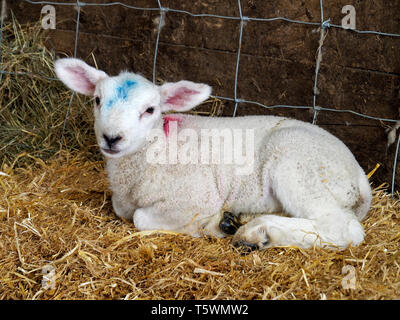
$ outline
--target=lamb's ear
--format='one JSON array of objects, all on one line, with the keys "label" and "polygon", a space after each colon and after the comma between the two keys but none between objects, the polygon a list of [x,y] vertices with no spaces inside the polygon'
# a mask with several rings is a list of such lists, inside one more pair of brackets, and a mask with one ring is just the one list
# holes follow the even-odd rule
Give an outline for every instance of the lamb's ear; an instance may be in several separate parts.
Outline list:
[{"label": "lamb's ear", "polygon": [[97,82],[102,79],[109,77],[105,72],[96,69],[90,66],[83,61],[78,59],[72,58],[64,58],[62,59],[58,59],[55,63],[55,71],[58,78],[68,87],[72,90],[85,95],[93,96]]},{"label": "lamb's ear", "polygon": [[195,83],[188,81],[183,80],[175,83],[166,83],[161,86],[161,107],[163,112],[172,110],[177,111],[187,111],[193,108],[198,105],[209,97],[211,93],[211,87],[205,84]]}]

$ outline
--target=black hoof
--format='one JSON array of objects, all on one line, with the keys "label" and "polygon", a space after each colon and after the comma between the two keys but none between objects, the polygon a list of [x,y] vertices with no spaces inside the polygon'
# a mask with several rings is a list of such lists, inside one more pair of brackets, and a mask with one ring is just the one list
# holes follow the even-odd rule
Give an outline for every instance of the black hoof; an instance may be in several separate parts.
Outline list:
[{"label": "black hoof", "polygon": [[241,252],[246,254],[259,249],[258,245],[251,243],[250,243],[243,241],[238,241],[234,243],[233,246],[239,249]]},{"label": "black hoof", "polygon": [[219,226],[220,230],[226,234],[232,235],[236,233],[237,229],[241,226],[240,222],[238,221],[236,216],[229,212],[224,212],[223,217],[219,224]]}]

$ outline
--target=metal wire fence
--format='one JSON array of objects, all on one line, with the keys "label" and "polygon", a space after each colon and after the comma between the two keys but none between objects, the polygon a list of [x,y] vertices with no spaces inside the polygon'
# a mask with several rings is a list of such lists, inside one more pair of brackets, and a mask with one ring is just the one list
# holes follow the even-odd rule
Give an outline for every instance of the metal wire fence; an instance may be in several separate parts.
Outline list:
[{"label": "metal wire fence", "polygon": [[[341,110],[323,107],[317,104],[318,88],[318,76],[322,59],[322,48],[324,41],[326,29],[331,28],[343,29],[347,32],[353,32],[363,34],[377,35],[383,37],[400,37],[400,34],[368,30],[349,29],[340,25],[331,23],[330,19],[325,19],[324,14],[323,0],[320,0],[320,22],[310,22],[292,19],[284,17],[260,18],[248,17],[243,15],[242,10],[241,1],[237,0],[239,16],[231,16],[203,13],[194,13],[184,10],[176,9],[162,6],[162,0],[157,0],[158,7],[139,7],[120,2],[98,3],[77,1],[73,2],[64,2],[21,0],[27,3],[37,5],[74,6],[77,12],[76,19],[75,39],[74,48],[74,57],[76,57],[79,37],[79,29],[81,10],[82,7],[97,6],[109,7],[110,6],[119,6],[135,10],[148,11],[159,11],[159,19],[155,45],[153,64],[153,83],[155,82],[157,71],[157,59],[160,36],[163,27],[166,13],[177,13],[184,14],[194,17],[207,17],[240,21],[239,38],[237,49],[236,62],[234,80],[234,88],[233,97],[217,96],[211,96],[222,100],[234,102],[234,110],[232,116],[236,116],[239,105],[243,103],[251,104],[268,109],[282,108],[297,109],[310,109],[313,113],[313,124],[315,124],[319,113],[324,111],[344,113],[349,113],[364,118],[391,123],[395,123],[399,120],[371,116],[351,110]],[[237,94],[239,69],[243,31],[246,24],[252,21],[264,22],[283,21],[290,23],[306,25],[314,27],[319,27],[320,37],[315,67],[315,71],[313,91],[313,104],[309,106],[279,105],[268,105],[255,101],[241,99]],[[400,135],[397,140],[393,169],[391,190],[394,194],[396,170],[400,145]],[[64,132],[74,96],[74,92],[71,96],[65,118],[63,129]],[[3,71],[0,64],[0,80],[3,74],[22,75],[32,75],[28,73]],[[1,58],[2,30],[4,22],[4,14],[1,14],[0,29],[0,62],[1,64]],[[48,79],[57,81],[59,79],[44,77]]]}]

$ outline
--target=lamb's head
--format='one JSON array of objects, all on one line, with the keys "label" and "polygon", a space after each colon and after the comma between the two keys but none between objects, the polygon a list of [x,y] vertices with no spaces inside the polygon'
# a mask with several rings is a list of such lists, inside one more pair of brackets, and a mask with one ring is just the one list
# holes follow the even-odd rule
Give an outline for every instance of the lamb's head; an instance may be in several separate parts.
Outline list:
[{"label": "lamb's head", "polygon": [[95,131],[98,144],[102,152],[106,157],[117,158],[137,151],[145,142],[147,136],[160,120],[162,112],[171,111],[188,111],[209,97],[211,89],[208,85],[195,83],[188,81],[181,81],[174,83],[166,83],[161,86],[157,86],[140,75],[134,73],[122,72],[118,76],[110,77],[104,72],[91,67],[81,60],[72,58],[66,58],[55,61],[55,71],[59,79],[73,91],[93,97],[95,125]]}]

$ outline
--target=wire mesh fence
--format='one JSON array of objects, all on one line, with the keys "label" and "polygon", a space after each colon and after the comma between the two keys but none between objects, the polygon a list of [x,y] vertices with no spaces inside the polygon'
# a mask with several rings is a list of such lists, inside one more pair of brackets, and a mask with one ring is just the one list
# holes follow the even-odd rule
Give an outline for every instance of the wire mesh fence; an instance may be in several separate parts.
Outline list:
[{"label": "wire mesh fence", "polygon": [[[336,109],[324,107],[318,104],[318,79],[322,58],[322,50],[327,29],[332,28],[341,29],[345,32],[353,32],[361,34],[374,35],[381,37],[400,37],[400,34],[383,32],[372,30],[359,30],[354,28],[350,29],[344,26],[331,23],[330,18],[326,19],[324,13],[324,5],[323,0],[319,0],[320,8],[320,21],[316,22],[303,21],[280,16],[269,18],[262,18],[250,17],[243,15],[241,0],[237,0],[238,16],[233,16],[203,13],[195,13],[184,10],[167,7],[163,7],[162,0],[157,0],[158,7],[139,7],[127,4],[123,2],[111,2],[105,3],[74,1],[69,2],[20,0],[33,5],[73,6],[76,10],[76,23],[73,56],[76,57],[77,53],[81,12],[81,7],[88,7],[101,6],[105,7],[116,6],[120,6],[129,9],[135,10],[159,12],[158,26],[156,36],[153,63],[152,79],[155,83],[157,75],[157,58],[159,49],[160,35],[162,31],[166,15],[170,13],[177,13],[187,15],[193,17],[204,17],[220,19],[235,20],[240,22],[239,34],[236,53],[236,60],[234,78],[234,86],[233,95],[229,97],[225,96],[214,96],[212,97],[222,100],[234,102],[233,118],[237,115],[238,107],[243,103],[255,105],[267,109],[285,108],[292,109],[309,109],[313,114],[313,119],[312,121],[315,125],[319,112],[329,112],[348,113],[359,117],[377,121],[392,123],[396,123],[398,119],[393,119],[373,116],[351,110]],[[275,21],[283,21],[289,23],[306,25],[314,28],[318,27],[320,35],[316,57],[312,96],[312,105],[266,105],[261,102],[243,99],[238,94],[238,83],[239,67],[240,63],[243,32],[247,24],[252,21],[263,22],[267,23]],[[394,194],[396,170],[400,145],[400,136],[397,141],[393,168],[391,190]],[[1,63],[2,32],[4,23],[4,13],[5,7],[3,2],[0,26],[0,63]],[[3,74],[11,74],[17,76],[30,76],[31,74],[23,72],[13,72],[2,70],[1,64],[0,67],[0,82]],[[74,97],[74,92],[69,102],[64,121],[63,132],[66,126],[72,102]],[[44,78],[51,80],[58,81],[58,79],[46,77]]]}]

